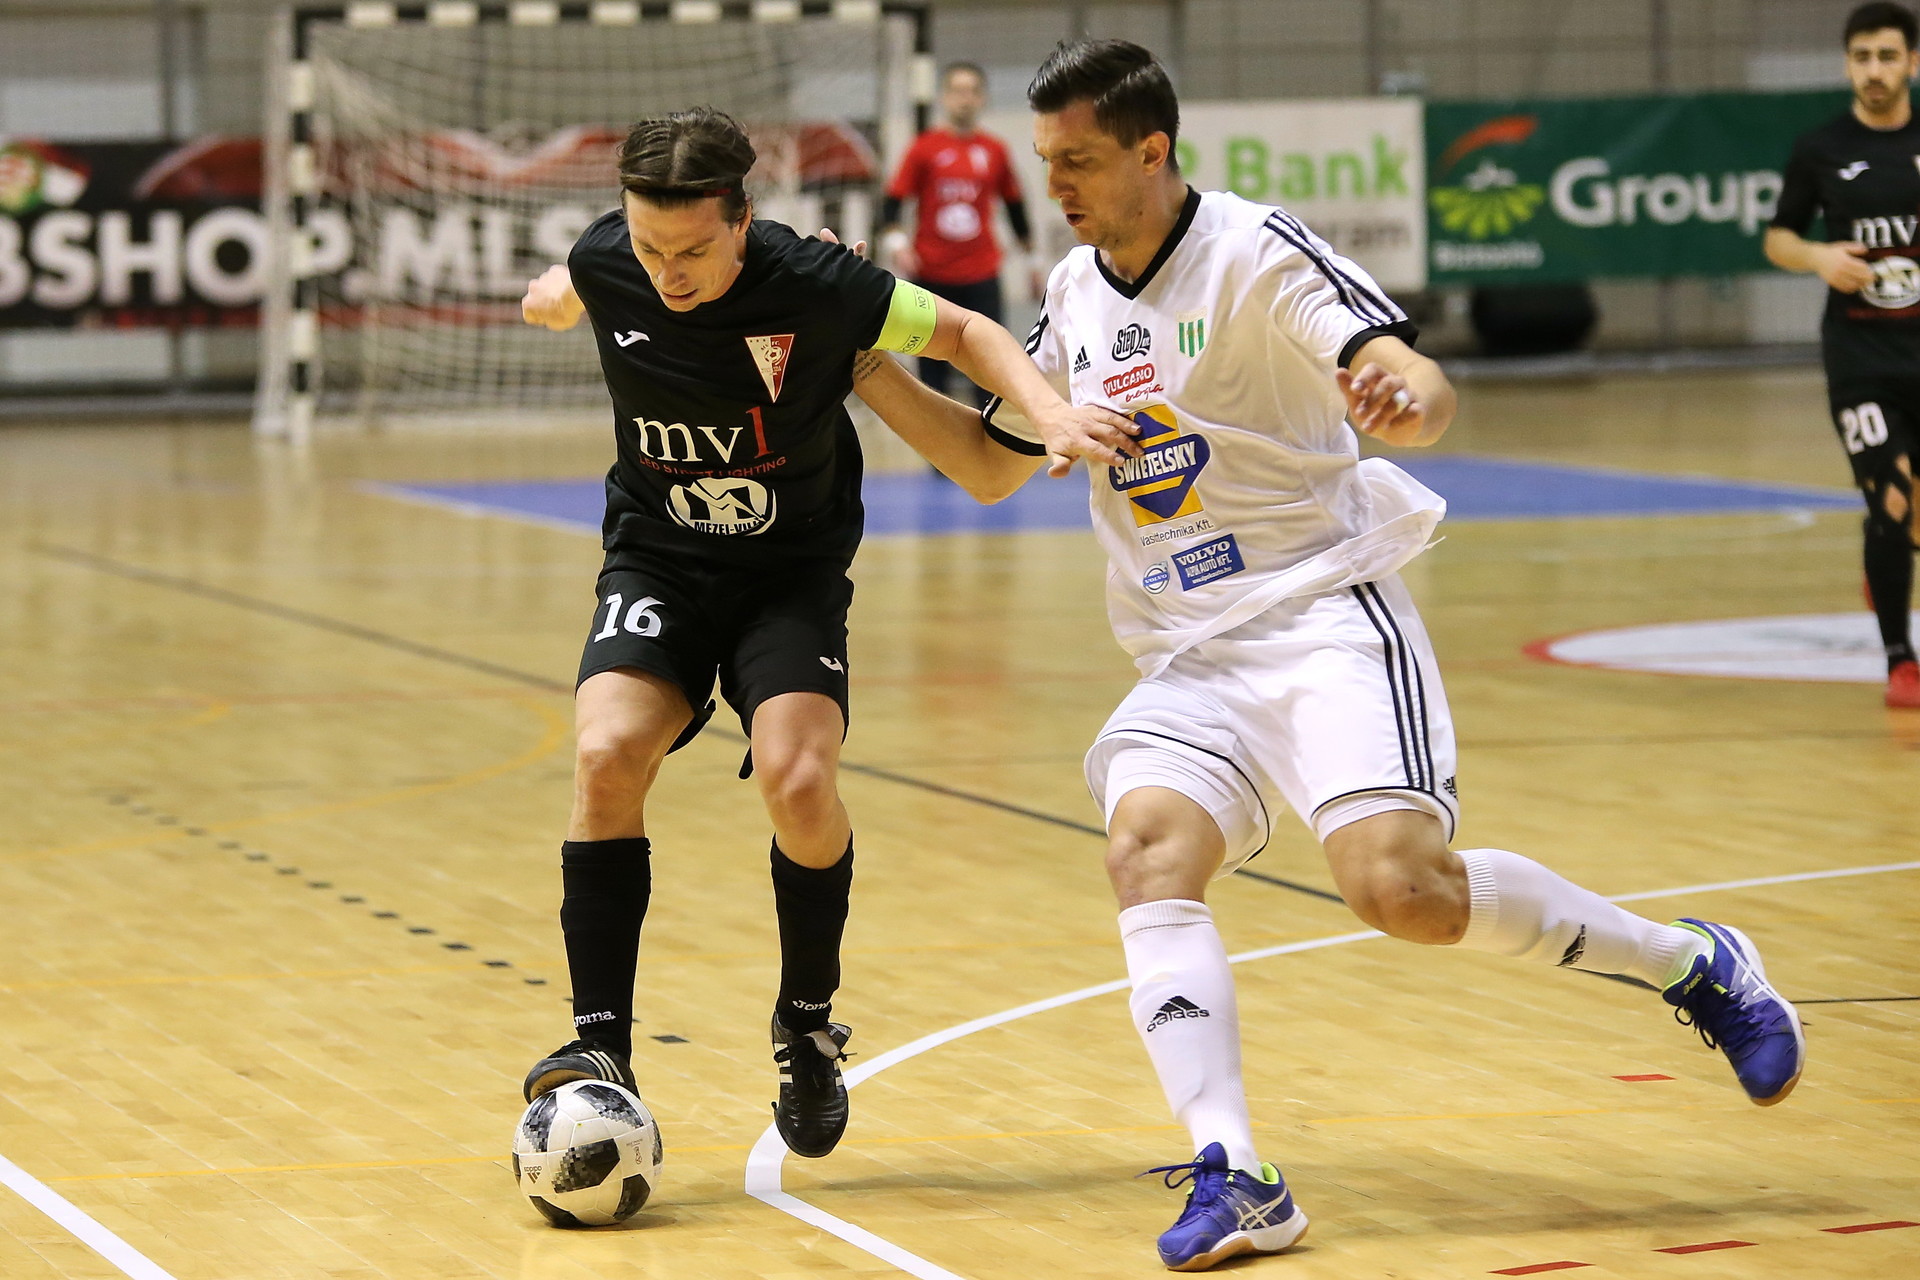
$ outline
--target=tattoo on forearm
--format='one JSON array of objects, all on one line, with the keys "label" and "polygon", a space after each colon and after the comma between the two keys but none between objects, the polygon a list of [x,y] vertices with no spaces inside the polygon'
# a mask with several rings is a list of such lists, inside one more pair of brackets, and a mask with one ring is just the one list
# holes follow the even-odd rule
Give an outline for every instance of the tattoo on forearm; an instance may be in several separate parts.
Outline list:
[{"label": "tattoo on forearm", "polygon": [[886,357],[878,350],[866,350],[855,353],[853,364],[853,382],[857,384],[878,371]]}]

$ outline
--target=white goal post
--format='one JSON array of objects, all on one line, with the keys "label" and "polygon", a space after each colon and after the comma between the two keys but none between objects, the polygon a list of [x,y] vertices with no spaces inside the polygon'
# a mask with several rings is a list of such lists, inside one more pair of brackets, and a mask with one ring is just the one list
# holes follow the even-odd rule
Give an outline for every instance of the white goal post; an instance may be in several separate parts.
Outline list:
[{"label": "white goal post", "polygon": [[269,66],[265,212],[269,233],[255,427],[261,434],[306,437],[322,413],[378,423],[433,417],[459,425],[530,421],[606,403],[589,334],[555,335],[521,325],[517,305],[525,281],[564,254],[590,219],[617,205],[614,152],[633,119],[701,104],[725,110],[745,124],[761,158],[748,182],[757,212],[807,232],[832,224],[848,241],[868,236],[887,169],[927,121],[934,85],[928,14],[921,0],[675,0],[671,3],[444,0],[433,4],[360,3],[294,10],[278,28]]}]

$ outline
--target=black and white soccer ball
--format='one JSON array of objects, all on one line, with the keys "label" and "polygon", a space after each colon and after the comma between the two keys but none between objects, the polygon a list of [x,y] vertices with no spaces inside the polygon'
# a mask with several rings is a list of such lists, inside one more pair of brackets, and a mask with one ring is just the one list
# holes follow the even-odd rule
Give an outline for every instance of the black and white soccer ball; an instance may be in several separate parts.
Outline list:
[{"label": "black and white soccer ball", "polygon": [[658,1125],[640,1097],[619,1084],[592,1080],[571,1082],[539,1097],[524,1111],[513,1140],[513,1166],[520,1190],[552,1225],[560,1227],[607,1226],[626,1220],[645,1206],[659,1180],[664,1152]]}]

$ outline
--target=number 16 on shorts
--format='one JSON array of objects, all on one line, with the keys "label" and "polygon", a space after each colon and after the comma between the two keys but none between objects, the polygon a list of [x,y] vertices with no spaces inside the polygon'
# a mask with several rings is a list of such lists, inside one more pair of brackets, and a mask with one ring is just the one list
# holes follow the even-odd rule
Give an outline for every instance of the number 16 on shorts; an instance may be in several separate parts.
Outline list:
[{"label": "number 16 on shorts", "polygon": [[662,602],[652,597],[643,597],[626,607],[622,593],[615,592],[608,595],[605,602],[607,612],[603,625],[593,637],[595,642],[613,638],[622,630],[635,636],[648,637],[659,635],[664,622],[654,610]]}]

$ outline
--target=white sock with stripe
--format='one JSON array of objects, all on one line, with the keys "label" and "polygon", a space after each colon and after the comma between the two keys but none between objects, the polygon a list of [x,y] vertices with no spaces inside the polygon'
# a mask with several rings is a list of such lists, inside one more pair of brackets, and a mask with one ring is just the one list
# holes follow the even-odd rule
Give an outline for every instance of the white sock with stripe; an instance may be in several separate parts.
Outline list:
[{"label": "white sock with stripe", "polygon": [[1471,912],[1467,931],[1457,946],[1601,973],[1627,974],[1662,989],[1685,974],[1694,956],[1708,950],[1706,940],[1690,930],[1659,924],[1636,915],[1567,880],[1531,859],[1499,849],[1460,850],[1470,884]]},{"label": "white sock with stripe", "polygon": [[1261,1164],[1253,1142],[1241,1070],[1241,1052],[1235,992],[1227,954],[1208,907],[1199,901],[1174,899],[1141,904],[1120,912],[1119,921],[1132,989],[1130,1005],[1134,1020],[1174,1115],[1189,1129],[1196,1153],[1212,1142],[1222,1143],[1231,1167],[1258,1172]]}]

